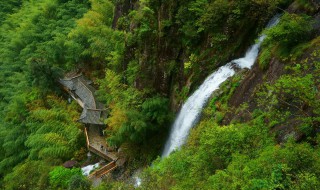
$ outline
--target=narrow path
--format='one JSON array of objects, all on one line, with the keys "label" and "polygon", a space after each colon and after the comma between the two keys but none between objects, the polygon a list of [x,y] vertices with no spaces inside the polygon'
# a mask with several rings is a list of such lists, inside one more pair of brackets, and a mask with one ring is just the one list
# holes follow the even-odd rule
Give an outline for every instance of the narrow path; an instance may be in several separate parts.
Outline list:
[{"label": "narrow path", "polygon": [[106,142],[104,137],[100,135],[98,127],[94,126],[89,126],[91,127],[85,128],[86,139],[87,141],[87,146],[90,151],[109,161],[117,161],[118,159],[118,158],[112,148],[108,146]]}]

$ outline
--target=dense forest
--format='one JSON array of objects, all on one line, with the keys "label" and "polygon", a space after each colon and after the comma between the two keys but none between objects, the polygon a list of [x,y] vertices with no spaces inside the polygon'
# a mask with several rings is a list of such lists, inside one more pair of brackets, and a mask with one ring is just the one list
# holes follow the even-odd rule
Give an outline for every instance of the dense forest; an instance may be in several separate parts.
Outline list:
[{"label": "dense forest", "polygon": [[[311,0],[90,0],[5,0],[0,3],[0,189],[8,190],[77,189],[81,190],[126,189],[293,189],[309,190],[320,189],[320,52],[320,2]],[[81,107],[74,101],[68,101],[68,96],[57,81],[69,72],[78,72],[90,79],[97,90],[95,96],[108,109],[108,117],[103,120],[105,140],[108,145],[118,148],[118,152],[126,160],[125,164],[103,178],[100,184],[93,183],[81,172],[81,167],[88,163],[85,130],[85,125],[77,121],[81,113]],[[213,93],[202,112],[200,120],[192,129],[185,144],[165,158],[160,157],[172,124],[182,105],[210,73],[233,59],[243,56],[250,45],[254,44],[259,35],[266,35],[257,60],[252,68],[239,70]],[[275,27],[264,29],[269,20],[277,13],[281,19]],[[76,160],[80,165],[71,169],[62,166],[67,160]],[[134,175],[139,172],[140,186],[135,184]]]}]

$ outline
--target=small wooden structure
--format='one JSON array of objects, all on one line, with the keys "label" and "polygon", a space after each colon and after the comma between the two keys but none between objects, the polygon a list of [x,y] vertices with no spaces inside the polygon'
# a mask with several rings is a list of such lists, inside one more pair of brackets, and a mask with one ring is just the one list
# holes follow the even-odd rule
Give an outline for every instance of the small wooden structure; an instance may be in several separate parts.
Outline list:
[{"label": "small wooden structure", "polygon": [[92,82],[88,80],[81,74],[67,74],[65,78],[58,81],[63,87],[64,90],[68,92],[73,99],[83,108],[80,118],[79,117],[78,122],[84,123],[86,125],[85,129],[85,133],[86,137],[87,147],[89,151],[94,153],[104,159],[110,161],[110,163],[96,171],[88,177],[90,178],[97,177],[101,177],[117,168],[117,164],[116,163],[118,159],[116,152],[109,152],[110,149],[107,145],[105,139],[101,134],[101,126],[104,126],[103,119],[106,119],[107,115],[107,111],[100,102],[96,101],[95,94],[95,89],[91,86]]},{"label": "small wooden structure", "polygon": [[60,84],[63,86],[64,90],[68,92],[73,99],[83,108],[83,111],[80,117],[79,122],[85,123],[86,124],[90,124],[103,125],[105,124],[101,121],[107,116],[107,110],[103,108],[103,104],[100,104],[102,103],[96,101],[94,94],[95,94],[95,90],[91,85],[91,81],[84,78],[83,74],[79,74],[68,78],[62,79],[59,80]]}]

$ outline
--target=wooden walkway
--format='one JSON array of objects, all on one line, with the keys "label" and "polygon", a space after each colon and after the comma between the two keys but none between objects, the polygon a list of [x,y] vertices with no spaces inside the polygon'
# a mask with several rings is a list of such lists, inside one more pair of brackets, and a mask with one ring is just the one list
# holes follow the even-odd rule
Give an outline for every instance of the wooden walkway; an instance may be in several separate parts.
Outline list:
[{"label": "wooden walkway", "polygon": [[[87,144],[88,149],[92,152],[109,161],[117,161],[118,157],[117,157],[115,152],[107,145],[104,137],[100,135],[99,130],[96,126],[91,126],[87,128],[85,128],[85,132]],[[103,147],[101,150],[101,146]]]},{"label": "wooden walkway", "polygon": [[108,146],[105,140],[105,137],[101,135],[100,130],[100,126],[105,126],[103,121],[107,116],[106,110],[101,103],[96,101],[95,94],[95,89],[91,85],[92,82],[84,78],[84,76],[80,74],[71,76],[59,80],[60,84],[62,85],[64,90],[68,92],[73,99],[83,108],[81,115],[78,121],[82,123],[86,124],[85,133],[86,137],[87,147],[89,151],[94,153],[104,159],[110,161],[107,165],[97,170],[89,176],[89,179],[96,181],[95,177],[96,178],[100,178],[117,168],[117,162],[118,158],[116,152],[112,151],[114,150]]}]

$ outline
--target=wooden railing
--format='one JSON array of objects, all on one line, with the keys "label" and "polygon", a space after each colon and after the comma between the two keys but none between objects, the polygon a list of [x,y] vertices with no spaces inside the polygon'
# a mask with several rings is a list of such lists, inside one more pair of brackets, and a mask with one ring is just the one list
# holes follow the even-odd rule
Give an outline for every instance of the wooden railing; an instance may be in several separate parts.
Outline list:
[{"label": "wooden railing", "polygon": [[89,175],[88,178],[91,179],[95,177],[98,178],[98,177],[102,177],[107,174],[114,170],[114,168],[115,170],[117,166],[115,161],[113,161],[111,162],[99,169]]},{"label": "wooden railing", "polygon": [[89,143],[89,151],[90,151],[94,153],[107,160],[112,161],[113,161],[113,159],[107,155],[103,153],[91,145]]},{"label": "wooden railing", "polygon": [[88,150],[96,154],[105,159],[109,161],[114,161],[118,158],[116,158],[112,155],[108,156],[108,154],[103,152],[102,152],[94,147],[95,146],[90,145],[90,142],[88,132],[86,128],[85,127],[84,133],[85,131],[86,141],[86,142]]},{"label": "wooden railing", "polygon": [[117,165],[114,165],[113,167],[106,171],[101,174],[100,177],[102,177],[111,172],[117,168]]},{"label": "wooden railing", "polygon": [[85,128],[85,132],[86,140],[87,147],[89,150],[90,144],[89,138],[86,126]]}]

